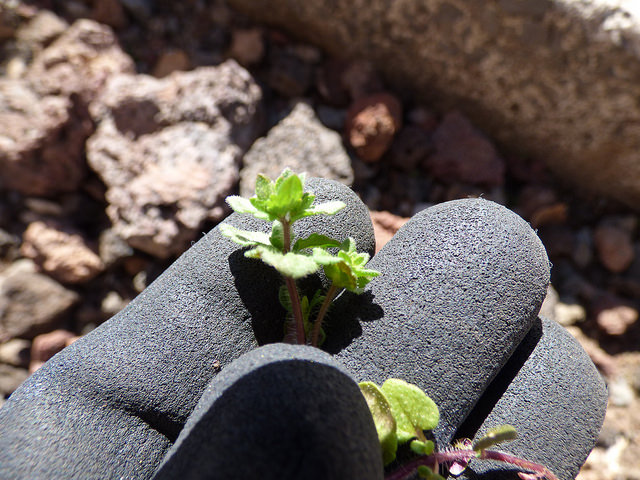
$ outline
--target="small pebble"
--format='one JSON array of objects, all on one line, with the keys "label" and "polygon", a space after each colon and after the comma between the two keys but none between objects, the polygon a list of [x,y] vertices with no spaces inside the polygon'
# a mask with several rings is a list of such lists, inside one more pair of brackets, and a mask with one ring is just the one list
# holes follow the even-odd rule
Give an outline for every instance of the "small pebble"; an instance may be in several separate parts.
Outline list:
[{"label": "small pebble", "polygon": [[594,234],[594,242],[600,263],[609,271],[615,273],[622,273],[633,263],[635,256],[631,234],[628,230],[619,227],[615,225],[601,224],[596,227]]},{"label": "small pebble", "polygon": [[616,305],[599,311],[596,318],[599,328],[608,334],[614,336],[623,335],[628,329],[632,325],[638,320],[638,310],[632,306],[626,305]]},{"label": "small pebble", "polygon": [[617,407],[626,407],[630,405],[634,398],[634,394],[633,390],[629,384],[624,378],[619,376],[615,378],[608,384],[609,394],[609,400],[611,404]]}]

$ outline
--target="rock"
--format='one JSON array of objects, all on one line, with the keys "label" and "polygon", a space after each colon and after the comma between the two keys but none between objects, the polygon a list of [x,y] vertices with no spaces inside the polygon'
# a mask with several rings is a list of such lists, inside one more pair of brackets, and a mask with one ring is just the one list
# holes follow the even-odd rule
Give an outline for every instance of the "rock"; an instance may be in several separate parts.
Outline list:
[{"label": "rock", "polygon": [[259,63],[263,58],[265,50],[262,28],[251,28],[249,29],[236,29],[232,31],[231,45],[229,48],[229,55],[238,61],[242,66],[250,66]]},{"label": "rock", "polygon": [[258,139],[244,157],[243,161],[244,165],[240,173],[240,195],[248,197],[254,195],[256,174],[262,173],[273,179],[277,178],[286,166],[297,172],[307,172],[307,175],[336,180],[349,186],[353,181],[353,173],[348,156],[344,149],[339,135],[323,126],[317,118],[311,106],[303,102],[296,102],[288,116],[269,131],[266,137]]},{"label": "rock", "polygon": [[410,218],[400,217],[389,212],[385,211],[371,211],[370,213],[374,229],[374,232],[376,240],[376,251],[377,253]]},{"label": "rock", "polygon": [[79,298],[75,292],[66,289],[61,285],[47,276],[36,272],[36,266],[29,260],[24,259],[13,263],[10,267],[0,273],[0,343],[16,337],[30,339],[39,334],[54,329],[59,325],[63,315],[78,302]]},{"label": "rock", "polygon": [[152,75],[158,78],[165,77],[175,71],[185,71],[190,69],[191,65],[191,61],[187,53],[184,50],[176,49],[174,50],[168,50],[162,53],[156,63],[153,69]]},{"label": "rock", "polygon": [[[327,354],[311,347],[273,344],[249,352],[227,366],[208,386],[181,433],[153,477],[158,480],[179,478],[199,480],[214,471],[219,478],[252,478],[258,467],[261,480],[306,479],[311,480],[382,479],[384,475],[378,439],[371,415],[358,386],[349,373]],[[261,448],[246,448],[246,438],[260,438]]]},{"label": "rock", "polygon": [[115,36],[109,27],[87,19],[76,20],[57,40],[35,57],[26,77],[41,95],[61,95],[67,97],[73,94],[79,95],[85,105],[96,97],[109,77],[115,74],[135,71],[133,60],[121,50]]},{"label": "rock", "polygon": [[75,333],[65,330],[58,329],[48,333],[38,335],[33,340],[31,350],[31,359],[28,372],[33,373],[39,368],[48,360],[67,346],[78,337]]},{"label": "rock", "polygon": [[0,398],[11,394],[28,378],[29,374],[26,369],[0,363]]},{"label": "rock", "polygon": [[410,125],[403,128],[394,139],[389,152],[389,161],[392,166],[400,170],[408,172],[412,172],[420,168],[427,160],[433,152],[433,143],[431,137],[423,128],[414,125]]},{"label": "rock", "polygon": [[54,13],[48,10],[40,10],[24,25],[19,28],[16,32],[16,40],[27,45],[33,53],[39,52],[67,30],[69,26],[66,21],[59,17]]},{"label": "rock", "polygon": [[108,25],[115,29],[120,29],[126,26],[128,22],[126,14],[121,1],[119,0],[95,0],[93,3],[92,17],[96,22]]},{"label": "rock", "polygon": [[22,80],[0,80],[0,130],[4,133],[0,139],[0,169],[3,173],[0,182],[6,189],[14,190],[27,195],[48,195],[77,190],[84,177],[86,168],[82,156],[85,140],[91,131],[91,127],[75,116],[72,103],[68,98],[48,95],[41,96],[32,91]]},{"label": "rock", "polygon": [[0,345],[0,363],[11,365],[16,367],[25,368],[29,365],[31,342],[27,340],[15,338],[1,344]]},{"label": "rock", "polygon": [[599,328],[609,335],[622,335],[626,333],[629,327],[637,322],[639,316],[638,309],[630,305],[616,304],[612,305],[601,305],[596,307],[596,321]]},{"label": "rock", "polygon": [[134,251],[123,238],[118,235],[112,228],[101,231],[99,242],[99,257],[107,269],[121,262],[125,259],[133,256]]},{"label": "rock", "polygon": [[425,163],[426,170],[436,178],[447,183],[459,182],[492,186],[503,185],[505,172],[505,164],[496,151],[489,139],[476,129],[465,116],[456,111],[447,114],[433,134],[433,140],[435,152]]},{"label": "rock", "polygon": [[566,329],[575,338],[576,338],[600,371],[609,379],[617,373],[617,369],[615,357],[614,357],[603,350],[596,341],[586,336],[579,327],[571,326]]},{"label": "rock", "polygon": [[622,377],[617,377],[608,383],[609,393],[609,399],[612,405],[619,407],[626,407],[630,405],[634,398],[634,393],[628,382]]},{"label": "rock", "polygon": [[613,273],[620,273],[625,271],[633,262],[635,255],[632,238],[629,232],[615,225],[605,224],[599,224],[594,231],[594,242],[599,260],[603,266]]},{"label": "rock", "polygon": [[103,271],[105,267],[99,256],[90,248],[80,232],[65,228],[52,222],[47,223],[39,221],[30,224],[24,232],[21,253],[27,258],[31,259],[45,272],[62,283],[69,283],[74,284],[87,282]]},{"label": "rock", "polygon": [[302,96],[308,91],[312,84],[314,77],[314,71],[312,66],[298,55],[292,49],[272,48],[269,55],[270,57],[268,64],[270,68],[267,75],[267,85],[284,97],[294,99]]},{"label": "rock", "polygon": [[299,3],[295,0],[230,0],[230,5],[254,19],[283,29],[298,38],[312,42],[332,55],[344,58],[358,58],[372,62],[390,84],[410,96],[416,96],[440,111],[447,111],[454,105],[485,131],[508,149],[545,162],[563,180],[580,189],[619,199],[636,210],[640,204],[640,169],[636,158],[640,147],[640,106],[634,100],[640,96],[640,15],[633,1],[611,2],[603,0],[575,1],[564,0],[480,2],[465,0],[453,3],[430,0],[421,2],[378,0],[364,4],[347,0]]},{"label": "rock", "polygon": [[90,106],[97,125],[96,133],[87,141],[87,156],[89,164],[100,176],[106,185],[107,213],[113,224],[113,230],[131,246],[161,258],[182,252],[199,232],[200,226],[205,220],[219,221],[227,212],[224,199],[236,185],[241,155],[254,139],[260,123],[260,90],[248,73],[232,60],[217,67],[202,67],[190,72],[177,72],[160,80],[144,75],[115,75],[109,81],[101,97]]},{"label": "rock", "polygon": [[[239,246],[223,237],[216,228],[194,245],[125,309],[65,349],[42,366],[9,399],[0,410],[0,478],[150,478],[181,431],[208,384],[235,359],[260,345],[281,340],[283,311],[276,297],[281,280],[272,269],[244,257]],[[317,196],[317,201],[342,200],[348,207],[334,216],[317,216],[301,220],[297,232],[304,237],[313,231],[343,239],[352,235],[362,250],[373,254],[374,240],[367,209],[353,192],[337,182],[310,178],[307,185]],[[239,228],[267,230],[268,225],[249,216],[233,214],[224,221]]]},{"label": "rock", "polygon": [[402,127],[402,106],[398,99],[387,93],[379,93],[357,99],[348,109],[345,124],[345,134],[348,141],[361,159],[367,162],[377,162],[391,145],[395,135]]},{"label": "rock", "polygon": [[560,302],[556,306],[554,310],[555,317],[554,318],[559,324],[565,327],[578,323],[583,323],[586,319],[586,312],[584,306],[577,304],[568,304]]}]

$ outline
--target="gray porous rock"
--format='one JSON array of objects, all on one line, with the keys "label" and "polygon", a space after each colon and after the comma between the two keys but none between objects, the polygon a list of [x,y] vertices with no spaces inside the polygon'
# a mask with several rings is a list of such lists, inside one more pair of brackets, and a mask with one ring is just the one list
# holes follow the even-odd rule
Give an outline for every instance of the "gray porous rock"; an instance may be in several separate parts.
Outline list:
[{"label": "gray porous rock", "polygon": [[[0,410],[0,478],[25,479],[67,479],[150,478],[177,437],[206,387],[220,368],[225,369],[234,359],[260,345],[282,340],[284,311],[276,298],[280,283],[277,273],[256,260],[245,258],[236,244],[223,237],[216,228],[194,245],[121,312],[50,359],[14,393]],[[361,249],[373,254],[373,230],[366,207],[351,190],[337,182],[309,178],[306,186],[317,195],[317,201],[342,200],[348,207],[333,216],[307,217],[296,224],[298,234],[305,236],[315,231],[343,239],[352,235]],[[268,230],[269,225],[246,215],[234,214],[224,221],[239,228]]]},{"label": "gray porous rock", "polygon": [[324,126],[318,119],[312,107],[305,102],[296,102],[288,116],[269,131],[266,137],[258,139],[243,158],[243,167],[240,173],[240,195],[251,196],[255,188],[255,179],[260,172],[273,179],[277,178],[286,166],[297,172],[306,172],[311,176],[336,180],[350,186],[354,176],[349,157],[344,149],[340,135]]},{"label": "gray porous rock", "polygon": [[89,108],[98,127],[87,143],[87,157],[89,164],[106,184],[107,213],[113,225],[114,232],[126,240],[129,245],[161,258],[183,252],[200,230],[201,224],[207,220],[220,220],[227,212],[223,200],[237,186],[240,158],[259,130],[261,91],[248,72],[232,60],[215,67],[202,67],[190,72],[177,72],[162,79],[144,75],[115,75],[110,78],[103,93]]},{"label": "gray porous rock", "polygon": [[640,205],[640,106],[640,9],[636,0],[503,0],[488,2],[469,0],[345,0],[302,2],[295,0],[230,0],[229,4],[258,21],[282,28],[340,58],[356,58],[370,61],[395,88],[418,97],[442,111],[457,108],[508,149],[544,160],[564,180],[582,189],[618,199],[637,209]]},{"label": "gray porous rock", "polygon": [[184,480],[224,479],[239,480],[256,477],[266,480],[310,480],[383,479],[383,466],[375,425],[360,389],[349,373],[328,354],[312,347],[282,344],[272,344],[253,350],[233,362],[209,384],[174,445],[168,453],[153,479],[159,480],[180,478]]}]

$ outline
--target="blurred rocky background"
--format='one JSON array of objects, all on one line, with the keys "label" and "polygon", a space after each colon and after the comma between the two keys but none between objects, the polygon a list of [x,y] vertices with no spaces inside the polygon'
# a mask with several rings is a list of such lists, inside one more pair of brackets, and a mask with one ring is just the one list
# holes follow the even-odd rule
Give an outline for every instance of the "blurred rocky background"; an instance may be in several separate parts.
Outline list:
[{"label": "blurred rocky background", "polygon": [[599,442],[580,473],[580,480],[640,480],[640,79],[640,11],[634,2],[618,0],[374,1],[311,2],[219,0],[152,1],[148,0],[1,0],[0,5],[0,405],[27,376],[57,352],[122,309],[189,246],[229,213],[223,199],[230,194],[251,192],[257,171],[275,176],[286,166],[350,184],[371,210],[379,247],[414,213],[438,202],[478,195],[500,203],[519,213],[539,232],[553,264],[552,283],[542,312],[565,326],[581,342],[608,383],[611,402]]}]

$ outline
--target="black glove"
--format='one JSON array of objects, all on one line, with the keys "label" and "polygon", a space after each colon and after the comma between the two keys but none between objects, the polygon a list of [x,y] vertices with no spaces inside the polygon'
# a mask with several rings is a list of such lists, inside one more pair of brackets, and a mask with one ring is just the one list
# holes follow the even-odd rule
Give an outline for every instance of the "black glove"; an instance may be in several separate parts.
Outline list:
[{"label": "black glove", "polygon": [[[362,415],[363,403],[346,371],[357,381],[400,378],[420,386],[439,406],[442,418],[434,434],[440,449],[457,436],[471,436],[506,422],[516,426],[521,438],[502,449],[545,465],[561,479],[574,478],[596,440],[603,419],[607,398],[604,383],[581,346],[562,328],[537,316],[549,281],[549,263],[542,244],[526,222],[502,206],[483,200],[460,200],[435,206],[415,216],[368,264],[382,272],[360,297],[345,293],[337,301],[328,320],[324,349],[335,356],[331,359],[302,347],[293,352],[281,345],[268,347],[268,355],[255,351],[217,378],[235,359],[261,345],[282,339],[284,311],[276,299],[281,280],[275,270],[242,255],[241,249],[214,229],[184,254],[124,310],[50,360],[16,390],[0,410],[0,478],[30,479],[77,478],[151,478],[157,470],[157,477],[233,478],[216,467],[230,462],[238,466],[236,478],[301,478],[381,478],[380,465],[356,467],[378,451],[368,418]],[[243,379],[285,357],[300,367],[306,390],[327,391],[306,406],[310,410],[344,391],[345,399],[336,399],[335,414],[323,413],[334,425],[300,428],[269,401],[264,425],[282,425],[272,438],[246,438],[246,444],[239,442],[244,428],[233,415],[233,406],[262,405],[260,395],[275,396],[287,379],[275,374],[270,391],[258,391]],[[310,217],[295,223],[300,236],[316,231],[337,238],[354,237],[360,250],[373,251],[374,239],[368,211],[351,190],[335,182],[313,179],[307,183],[319,201],[342,200],[348,207],[332,217]],[[518,478],[507,468],[472,460],[468,479],[490,470],[487,478]],[[207,442],[202,427],[224,424],[234,428],[225,442]],[[340,448],[327,452],[308,441],[319,431],[333,433]],[[260,468],[260,459],[285,449],[289,454],[281,471]],[[225,221],[242,228],[267,230],[269,226],[245,215],[233,214]],[[324,463],[344,466],[328,472],[305,470],[305,466]],[[334,369],[340,379],[327,386],[325,368]],[[300,282],[310,288],[323,281],[319,275]],[[291,394],[278,397],[284,405],[298,400]],[[243,402],[229,402],[227,398],[245,398]]]}]

